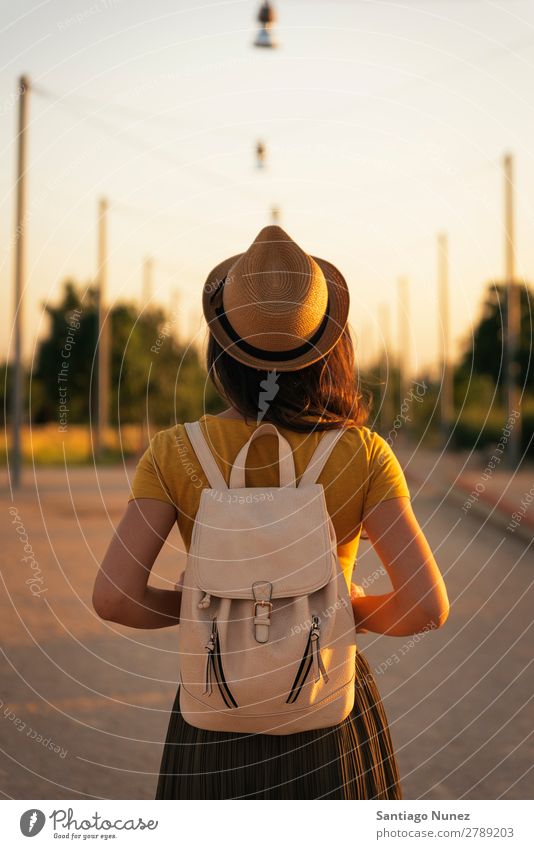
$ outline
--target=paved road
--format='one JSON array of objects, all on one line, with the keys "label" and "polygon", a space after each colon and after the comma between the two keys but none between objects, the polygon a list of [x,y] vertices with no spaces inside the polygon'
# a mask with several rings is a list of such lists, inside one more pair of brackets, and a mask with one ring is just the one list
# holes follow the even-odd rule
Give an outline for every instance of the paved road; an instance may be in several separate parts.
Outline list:
[{"label": "paved road", "polygon": [[[96,566],[125,501],[129,469],[75,470],[65,473],[59,470],[40,471],[36,482],[29,474],[24,487],[12,503],[4,486],[0,502],[3,530],[2,578],[6,588],[0,607],[4,649],[0,713],[1,762],[0,785],[5,796],[16,798],[153,798],[168,713],[176,690],[176,631],[137,632],[98,621],[90,607],[90,594]],[[527,798],[532,795],[532,687],[531,662],[534,559],[525,542],[504,533],[443,500],[438,484],[428,483],[415,497],[415,508],[446,576],[453,611],[445,629],[410,640],[363,635],[359,640],[377,674],[399,756],[406,798]],[[183,554],[177,533],[164,548],[156,567],[156,584],[167,587],[181,569]],[[373,551],[362,542],[357,567],[357,580],[371,580],[380,567]],[[387,585],[380,575],[369,590],[380,592]]]}]

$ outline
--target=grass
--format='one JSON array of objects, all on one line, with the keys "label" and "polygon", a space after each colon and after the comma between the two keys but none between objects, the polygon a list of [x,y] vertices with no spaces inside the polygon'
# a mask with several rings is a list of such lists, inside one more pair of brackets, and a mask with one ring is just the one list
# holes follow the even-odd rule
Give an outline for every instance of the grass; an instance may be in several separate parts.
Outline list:
[{"label": "grass", "polygon": [[[63,465],[66,461],[69,465],[79,465],[92,464],[94,460],[94,450],[90,428],[84,425],[69,425],[66,431],[59,431],[57,423],[51,423],[44,425],[23,427],[21,440],[23,461],[43,466]],[[148,435],[141,425],[125,425],[120,429],[108,429],[105,440],[106,450],[100,462],[111,464],[118,463],[124,458],[138,457],[148,444]],[[6,440],[5,436],[0,448],[0,463],[5,465],[7,460]]]}]

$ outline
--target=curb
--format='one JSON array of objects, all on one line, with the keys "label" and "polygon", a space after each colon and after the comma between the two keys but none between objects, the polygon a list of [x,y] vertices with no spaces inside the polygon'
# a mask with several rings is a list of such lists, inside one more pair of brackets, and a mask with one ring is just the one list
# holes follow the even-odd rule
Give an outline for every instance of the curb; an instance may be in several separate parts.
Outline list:
[{"label": "curb", "polygon": [[[505,499],[495,502],[485,493],[481,493],[476,501],[471,502],[471,506],[465,515],[472,514],[487,521],[493,526],[506,534],[509,538],[518,537],[528,544],[532,543],[534,536],[534,522],[526,515],[514,530],[506,530],[517,507]],[[465,504],[467,496],[472,492],[472,485],[457,483],[450,486],[442,492],[448,502],[462,508]],[[405,469],[404,473],[408,481],[412,481],[420,486],[424,486],[427,479],[418,477]]]},{"label": "curb", "polygon": [[[518,536],[527,543],[531,543],[534,538],[534,524],[530,518],[525,515],[515,529],[506,528],[512,519],[512,515],[517,509],[517,505],[504,498],[496,502],[484,492],[481,492],[477,501],[471,502],[471,506],[468,512],[474,512],[477,516],[487,519],[495,526],[506,533],[508,537]],[[460,483],[451,487],[451,500],[457,503],[465,504],[466,498],[472,491],[471,485]]]}]

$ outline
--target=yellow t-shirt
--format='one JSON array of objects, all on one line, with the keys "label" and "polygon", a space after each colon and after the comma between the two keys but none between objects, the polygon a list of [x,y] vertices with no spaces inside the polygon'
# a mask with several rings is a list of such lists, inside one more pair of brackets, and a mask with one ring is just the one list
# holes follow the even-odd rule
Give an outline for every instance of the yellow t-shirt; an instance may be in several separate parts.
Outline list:
[{"label": "yellow t-shirt", "polygon": [[[337,535],[338,553],[346,578],[350,581],[355,561],[360,534],[362,516],[372,507],[385,499],[411,496],[401,467],[389,444],[378,434],[365,427],[349,428],[339,440],[317,480],[324,486],[327,507]],[[209,485],[192,448],[183,425],[179,424],[155,434],[137,466],[129,499],[144,498],[158,499],[174,505],[177,511],[177,522],[185,547],[189,549],[193,525],[199,504],[201,491]],[[234,459],[257,425],[252,422],[204,414],[200,420],[205,437],[227,483]],[[278,443],[274,435],[253,441],[247,458],[247,486],[278,486]],[[281,432],[292,447],[298,484],[323,432],[303,433],[280,427]]]}]

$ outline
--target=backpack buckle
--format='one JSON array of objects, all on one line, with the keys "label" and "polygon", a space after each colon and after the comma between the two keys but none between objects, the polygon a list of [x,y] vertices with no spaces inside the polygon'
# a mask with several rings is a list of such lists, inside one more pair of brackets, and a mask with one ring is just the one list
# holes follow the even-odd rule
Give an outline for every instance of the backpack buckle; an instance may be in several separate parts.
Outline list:
[{"label": "backpack buckle", "polygon": [[271,602],[272,590],[272,584],[267,581],[257,581],[252,586],[252,590],[254,597],[254,614],[253,618],[254,630],[254,635],[257,642],[264,643],[268,641],[269,635],[269,629],[271,622],[270,616],[273,606]]}]

